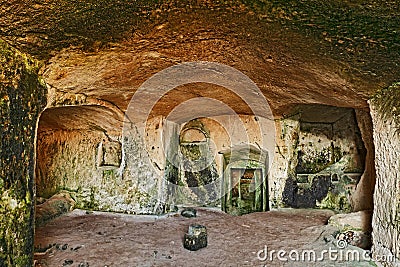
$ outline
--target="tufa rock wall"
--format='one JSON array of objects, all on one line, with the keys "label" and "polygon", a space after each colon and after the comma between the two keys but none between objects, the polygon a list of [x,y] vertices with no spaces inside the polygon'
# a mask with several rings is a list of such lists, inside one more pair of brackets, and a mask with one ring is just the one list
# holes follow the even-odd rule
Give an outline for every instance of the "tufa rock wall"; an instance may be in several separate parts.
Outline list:
[{"label": "tufa rock wall", "polygon": [[[68,190],[80,208],[131,213],[163,213],[177,205],[211,204],[219,205],[219,196],[224,171],[223,156],[217,152],[246,143],[256,146],[263,140],[257,130],[257,121],[251,116],[238,116],[245,126],[241,129],[228,115],[212,118],[203,118],[196,120],[207,136],[201,137],[209,141],[208,148],[200,153],[199,144],[206,145],[196,140],[190,144],[192,136],[181,144],[179,140],[186,134],[197,127],[186,129],[184,125],[174,124],[159,116],[148,120],[143,141],[135,128],[125,130],[124,134],[110,138],[104,131],[82,131],[49,130],[38,135],[38,148],[37,188],[39,196],[47,198],[61,190]],[[360,111],[356,117],[352,109],[342,109],[337,121],[325,122],[305,122],[298,116],[275,121],[276,139],[275,156],[268,175],[269,206],[316,207],[347,211],[370,208],[374,180],[370,152],[368,167],[362,177],[364,171],[365,151],[364,143],[371,139],[367,116]],[[210,159],[211,167],[203,172],[188,172],[181,168],[186,156],[195,156],[196,152]],[[229,133],[240,134],[234,141]],[[189,147],[196,150],[187,151]],[[368,151],[374,148],[368,147]]]},{"label": "tufa rock wall", "polygon": [[381,263],[385,266],[398,266],[393,260],[400,261],[400,160],[400,135],[399,131],[400,127],[400,84],[396,84],[380,92],[370,101],[373,124],[373,136],[375,148],[376,183],[374,195],[373,234],[373,250],[374,256],[385,257],[390,260]]},{"label": "tufa rock wall", "polygon": [[[75,202],[75,207],[84,209],[120,212],[135,214],[143,214],[159,212],[155,210],[158,197],[158,182],[156,178],[155,169],[152,164],[159,164],[160,160],[156,158],[151,163],[143,142],[134,128],[124,136],[118,135],[109,136],[106,131],[90,130],[72,130],[58,129],[39,133],[38,140],[37,178],[36,183],[38,196],[48,198],[63,190],[70,193]],[[154,144],[158,144],[161,137],[157,132],[152,132],[147,137]],[[153,123],[149,123],[149,128],[154,127]],[[158,118],[151,121],[157,124]]]},{"label": "tufa rock wall", "polygon": [[[350,109],[338,109],[339,115],[332,118],[326,117],[314,122],[305,120],[306,116],[299,114],[276,122],[277,128],[277,143],[276,152],[270,179],[272,202],[273,206],[288,206],[298,208],[326,208],[344,212],[357,210],[366,203],[372,199],[371,189],[373,185],[369,187],[365,186],[356,190],[361,179],[369,182],[370,176],[362,178],[365,162],[365,148],[361,133],[359,129],[354,111]],[[337,109],[331,107],[314,108],[314,112],[331,114],[330,109]]]},{"label": "tufa rock wall", "polygon": [[376,178],[375,165],[374,161],[375,159],[375,150],[373,138],[373,131],[372,120],[369,112],[360,109],[356,109],[355,112],[358,126],[360,130],[362,139],[365,146],[366,151],[365,158],[364,171],[356,188],[351,201],[352,201],[353,211],[373,210],[373,196],[375,185]]},{"label": "tufa rock wall", "polygon": [[[256,145],[262,139],[257,132],[257,122],[253,116],[239,116],[244,125],[243,130],[232,122],[232,118],[228,116],[222,116],[218,118],[231,132],[240,133],[243,137],[232,144],[227,132],[216,120],[203,118],[198,120],[210,130],[210,147],[204,151],[204,156],[213,159],[210,168],[206,168],[203,172],[187,172],[183,169],[177,169],[182,162],[178,159],[186,150],[180,146],[179,140],[183,125],[175,125],[160,116],[147,120],[145,135],[143,139],[133,125],[127,125],[122,135],[108,136],[106,131],[92,130],[84,130],[48,129],[38,134],[38,145],[37,176],[36,183],[38,196],[48,198],[62,190],[68,191],[76,202],[75,206],[79,208],[140,214],[157,213],[164,213],[178,204],[185,205],[196,203],[213,203],[218,206],[220,190],[219,186],[223,171],[222,158],[218,151],[225,150],[231,146],[240,145],[243,140],[247,140],[247,133],[251,133],[248,137],[250,144]],[[188,187],[194,187],[192,183],[198,183],[198,191],[194,192]],[[204,187],[202,185],[209,185],[210,189]]]},{"label": "tufa rock wall", "polygon": [[35,156],[35,140],[38,116],[45,107],[47,88],[38,75],[39,65],[29,57],[8,46],[4,41],[0,40],[0,130],[1,134],[0,157],[0,266],[33,266],[34,204],[34,178]]}]

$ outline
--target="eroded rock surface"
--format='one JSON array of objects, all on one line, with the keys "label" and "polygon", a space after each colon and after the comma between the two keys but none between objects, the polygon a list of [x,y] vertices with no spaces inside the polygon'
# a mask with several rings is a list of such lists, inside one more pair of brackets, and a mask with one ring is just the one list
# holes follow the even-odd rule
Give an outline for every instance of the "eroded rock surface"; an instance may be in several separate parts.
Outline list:
[{"label": "eroded rock surface", "polygon": [[38,75],[40,65],[30,57],[16,50],[0,39],[0,137],[0,217],[0,266],[32,266],[33,240],[34,214],[34,188],[35,142],[38,118],[46,104],[47,89],[43,81]]},{"label": "eroded rock surface", "polygon": [[[374,142],[376,150],[375,155],[375,164],[377,179],[374,195],[373,237],[374,244],[373,251],[378,255],[382,255],[396,261],[400,261],[400,246],[399,242],[400,238],[400,167],[399,163],[400,153],[399,117],[400,95],[400,88],[398,83],[379,93],[371,102],[372,111],[371,111],[374,127]],[[388,262],[384,266],[399,266],[392,262]]]}]

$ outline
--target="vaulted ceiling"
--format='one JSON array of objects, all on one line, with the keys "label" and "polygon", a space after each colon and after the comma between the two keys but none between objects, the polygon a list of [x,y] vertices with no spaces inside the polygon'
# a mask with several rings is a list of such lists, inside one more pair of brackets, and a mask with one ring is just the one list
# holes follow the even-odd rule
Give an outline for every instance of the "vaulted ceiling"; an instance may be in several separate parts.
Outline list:
[{"label": "vaulted ceiling", "polygon": [[[329,0],[325,1],[303,0],[280,0],[182,1],[165,1],[97,0],[83,1],[49,0],[41,1],[3,0],[0,9],[0,37],[20,50],[44,62],[43,75],[50,87],[62,94],[82,95],[88,98],[106,102],[124,111],[137,88],[152,75],[170,66],[189,61],[210,61],[222,63],[240,70],[256,83],[268,101],[275,115],[285,114],[294,105],[307,103],[331,105],[341,107],[366,108],[368,99],[379,89],[388,86],[400,78],[400,3],[396,1]],[[176,106],[190,98],[203,96],[217,99],[232,107],[237,113],[248,114],[248,108],[234,94],[217,86],[201,84],[190,84],[176,88],[163,97],[153,110],[153,115],[161,114],[166,115]],[[59,116],[69,116],[64,110],[53,109],[47,118],[48,124]],[[87,107],[84,112],[90,117],[99,110]]]}]

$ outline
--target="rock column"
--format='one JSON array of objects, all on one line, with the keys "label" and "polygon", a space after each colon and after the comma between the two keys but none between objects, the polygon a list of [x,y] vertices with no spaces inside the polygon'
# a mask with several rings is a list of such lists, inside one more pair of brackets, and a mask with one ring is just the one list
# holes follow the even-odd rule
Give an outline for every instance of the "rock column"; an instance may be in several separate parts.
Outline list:
[{"label": "rock column", "polygon": [[34,178],[35,156],[35,141],[38,117],[45,106],[47,90],[45,84],[38,78],[39,64],[32,59],[9,46],[0,39],[0,131],[1,135],[0,156],[0,266],[33,266],[34,214]]},{"label": "rock column", "polygon": [[400,84],[396,84],[377,94],[371,102],[371,114],[373,122],[373,135],[375,150],[376,185],[374,193],[373,232],[373,255],[375,259],[385,266],[399,266],[400,260],[400,160],[400,90]]}]

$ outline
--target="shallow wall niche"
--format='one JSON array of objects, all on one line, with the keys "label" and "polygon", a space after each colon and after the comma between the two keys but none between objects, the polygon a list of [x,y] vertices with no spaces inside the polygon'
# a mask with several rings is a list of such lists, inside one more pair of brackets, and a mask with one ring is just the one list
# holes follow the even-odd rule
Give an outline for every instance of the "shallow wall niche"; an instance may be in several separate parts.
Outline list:
[{"label": "shallow wall niche", "polygon": [[[307,208],[327,208],[342,211],[350,211],[355,210],[355,201],[361,201],[352,197],[360,193],[355,190],[364,172],[366,151],[353,109],[318,105],[300,105],[293,112],[291,117],[277,121],[278,126],[277,141],[277,153],[273,166],[272,179],[273,202],[279,207],[279,196],[273,191],[282,190],[282,204],[290,207]],[[286,175],[284,180],[276,175]],[[370,192],[369,197],[373,199]]]},{"label": "shallow wall niche", "polygon": [[182,158],[180,169],[182,173],[182,180],[187,187],[195,194],[199,203],[211,205],[214,203],[217,198],[219,187],[213,184],[218,181],[218,174],[216,170],[215,155],[215,149],[212,148],[212,143],[208,131],[200,121],[196,120],[192,120],[185,124],[179,135],[179,147]]},{"label": "shallow wall niche", "polygon": [[98,166],[100,167],[119,168],[121,164],[122,156],[122,147],[120,142],[116,141],[113,140],[108,137],[107,138],[103,138],[98,147],[98,157],[97,155]]}]

